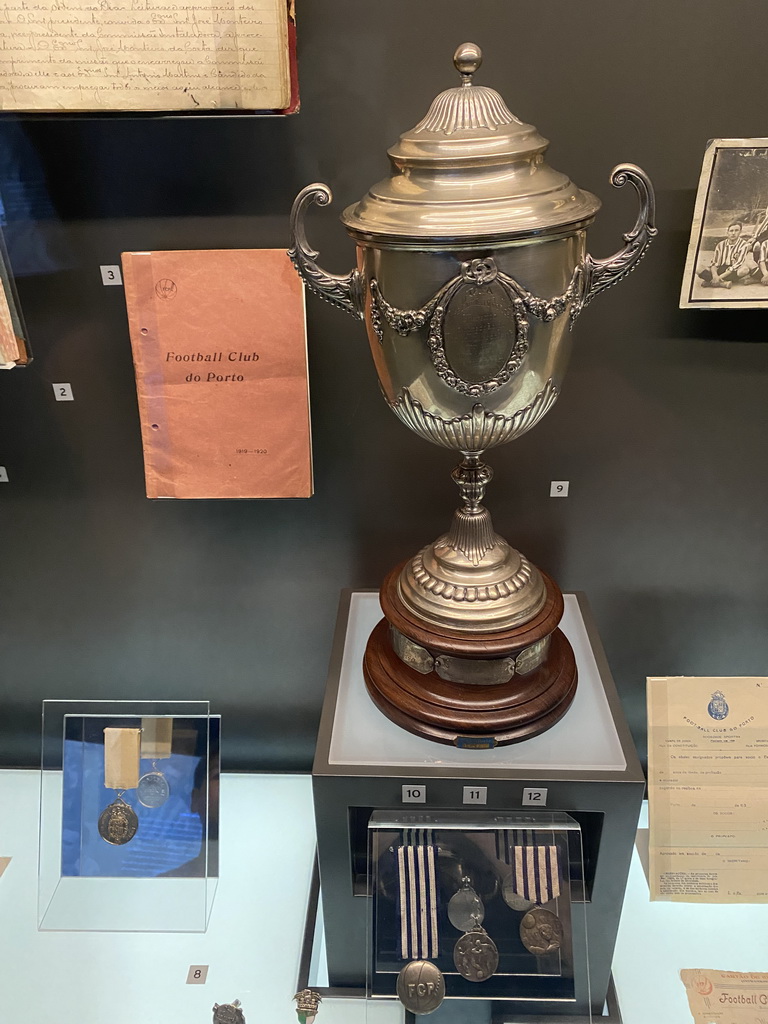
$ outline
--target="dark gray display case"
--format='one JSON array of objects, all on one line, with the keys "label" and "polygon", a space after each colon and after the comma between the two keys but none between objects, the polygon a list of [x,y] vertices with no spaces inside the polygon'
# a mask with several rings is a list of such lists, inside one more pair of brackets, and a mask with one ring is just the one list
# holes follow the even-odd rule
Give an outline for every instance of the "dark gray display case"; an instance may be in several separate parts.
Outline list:
[{"label": "dark gray display case", "polygon": [[[369,632],[381,616],[376,591],[343,592],[341,600],[313,771],[313,786],[329,977],[331,986],[363,989],[366,979],[368,858],[367,828],[371,813],[376,809],[465,810],[470,821],[473,809],[535,812],[536,808],[568,812],[581,824],[584,847],[584,870],[582,878],[572,878],[574,901],[585,901],[585,916],[574,915],[574,941],[589,943],[589,972],[576,979],[576,1000],[564,1003],[504,1001],[503,1013],[569,1014],[602,1011],[610,981],[610,967],[645,780],[586,599],[582,594],[567,594],[562,627],[575,650],[579,674],[578,694],[566,716],[548,732],[518,744],[487,750],[458,749],[410,735],[384,717],[367,697],[360,663]],[[421,790],[424,801],[413,803],[407,797]],[[585,920],[587,936],[579,934]],[[486,803],[476,802],[478,790]]]}]

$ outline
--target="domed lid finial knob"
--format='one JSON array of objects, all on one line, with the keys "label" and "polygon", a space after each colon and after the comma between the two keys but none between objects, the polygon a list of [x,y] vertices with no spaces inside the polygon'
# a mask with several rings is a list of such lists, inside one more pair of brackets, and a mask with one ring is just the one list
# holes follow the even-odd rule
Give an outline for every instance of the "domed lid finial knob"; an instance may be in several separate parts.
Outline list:
[{"label": "domed lid finial knob", "polygon": [[461,44],[456,50],[453,59],[454,65],[462,76],[462,84],[469,87],[472,83],[472,76],[482,64],[482,52],[479,46],[470,42]]}]

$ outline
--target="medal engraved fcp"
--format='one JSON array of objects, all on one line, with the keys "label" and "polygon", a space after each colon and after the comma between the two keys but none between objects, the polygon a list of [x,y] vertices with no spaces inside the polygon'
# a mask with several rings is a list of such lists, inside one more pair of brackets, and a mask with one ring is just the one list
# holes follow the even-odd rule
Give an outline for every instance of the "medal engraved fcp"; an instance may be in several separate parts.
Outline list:
[{"label": "medal engraved fcp", "polygon": [[423,960],[414,960],[404,966],[399,974],[397,982],[397,994],[400,1001],[407,1010],[416,1015],[424,1015],[432,1012],[439,1007],[445,997],[445,984],[443,974],[433,963]]}]

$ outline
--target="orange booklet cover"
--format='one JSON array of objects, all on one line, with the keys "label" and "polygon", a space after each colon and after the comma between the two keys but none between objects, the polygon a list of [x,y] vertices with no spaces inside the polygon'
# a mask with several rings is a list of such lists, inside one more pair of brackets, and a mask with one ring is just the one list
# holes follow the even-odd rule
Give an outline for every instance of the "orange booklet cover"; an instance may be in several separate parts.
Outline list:
[{"label": "orange booklet cover", "polygon": [[151,498],[262,498],[309,497],[312,493],[311,443],[303,286],[283,250],[202,250],[122,253],[122,263],[142,432],[147,496]]}]

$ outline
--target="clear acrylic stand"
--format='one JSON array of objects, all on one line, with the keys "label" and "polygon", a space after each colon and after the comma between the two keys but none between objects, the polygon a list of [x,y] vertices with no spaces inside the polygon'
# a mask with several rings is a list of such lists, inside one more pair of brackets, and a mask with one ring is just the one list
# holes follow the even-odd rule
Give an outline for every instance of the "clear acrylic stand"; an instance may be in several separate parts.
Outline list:
[{"label": "clear acrylic stand", "polygon": [[[211,718],[208,701],[51,701],[43,703],[38,889],[38,926],[39,930],[152,931],[205,932],[218,879],[219,718]],[[104,729],[140,729],[142,742],[139,775],[146,782],[121,794],[105,786]],[[102,812],[117,799],[125,802],[137,825],[135,835],[126,840],[118,831],[110,842],[98,828]],[[161,750],[149,738],[158,733],[165,737]]]}]

